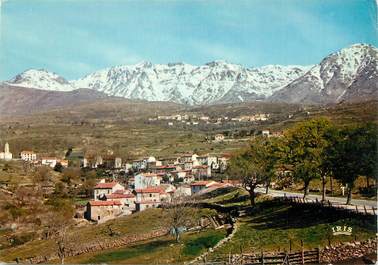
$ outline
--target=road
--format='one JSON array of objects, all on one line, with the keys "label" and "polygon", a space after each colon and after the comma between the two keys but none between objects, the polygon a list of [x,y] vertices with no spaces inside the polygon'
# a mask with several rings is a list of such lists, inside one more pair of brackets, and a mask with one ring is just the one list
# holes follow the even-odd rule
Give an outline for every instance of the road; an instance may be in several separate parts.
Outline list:
[{"label": "road", "polygon": [[[286,191],[276,190],[269,189],[269,194],[273,197],[282,197],[286,194],[287,197],[303,197],[303,193],[290,192]],[[362,207],[364,206],[369,208],[373,207],[377,207],[377,201],[373,200],[352,199],[351,205],[355,206]],[[346,197],[331,197],[327,196],[326,199],[330,201],[331,203],[340,204],[344,204],[346,208],[347,206],[345,205],[346,201]],[[306,197],[310,200],[314,200],[318,199],[320,202],[321,198],[321,195],[315,195],[311,194]],[[256,191],[257,192],[261,193],[265,193],[265,188],[257,188]],[[353,206],[348,206],[348,208],[352,207]]]}]

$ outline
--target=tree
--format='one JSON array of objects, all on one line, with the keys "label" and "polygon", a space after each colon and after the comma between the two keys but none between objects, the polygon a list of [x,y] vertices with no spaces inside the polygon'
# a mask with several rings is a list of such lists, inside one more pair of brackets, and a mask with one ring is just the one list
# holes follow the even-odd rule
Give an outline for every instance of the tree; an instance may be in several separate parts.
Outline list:
[{"label": "tree", "polygon": [[368,124],[344,128],[339,130],[334,137],[334,141],[332,145],[330,145],[327,151],[328,154],[330,167],[332,168],[333,176],[344,184],[348,186],[347,197],[347,204],[351,204],[352,195],[352,191],[354,187],[354,183],[358,176],[364,176],[377,177],[377,142],[378,130],[377,125],[368,123]]},{"label": "tree", "polygon": [[326,137],[327,132],[331,129],[331,124],[329,120],[324,118],[318,118],[299,123],[285,133],[286,145],[286,162],[293,166],[293,175],[296,180],[303,181],[304,187],[304,199],[308,195],[310,182],[314,179],[320,178],[322,179],[323,187],[322,199],[325,200],[325,188],[326,178],[328,173],[325,166],[326,159],[325,154],[325,148],[330,144]]},{"label": "tree", "polygon": [[233,156],[230,160],[229,166],[227,171],[231,178],[236,178],[241,179],[243,187],[248,191],[252,207],[255,205],[255,196],[256,198],[255,189],[260,185],[265,184],[271,176],[272,170],[271,163],[266,163],[270,158],[268,145],[266,141],[262,138],[257,138],[253,140],[248,148]]},{"label": "tree", "polygon": [[278,167],[280,167],[283,162],[284,153],[284,149],[282,144],[282,140],[279,138],[267,138],[265,141],[266,146],[265,150],[266,162],[266,171],[267,175],[266,184],[266,194],[268,194],[271,181],[276,177]]},{"label": "tree", "polygon": [[175,200],[165,206],[164,209],[165,213],[163,218],[165,226],[172,231],[175,236],[176,242],[180,242],[180,235],[186,227],[194,225],[196,222],[196,208],[192,207],[192,203],[183,197],[179,197],[174,199]]},{"label": "tree", "polygon": [[47,237],[52,236],[55,242],[57,249],[57,253],[60,260],[61,264],[63,264],[67,253],[68,235],[68,228],[72,225],[73,221],[73,217],[75,212],[72,201],[69,199],[51,198],[47,203],[50,209],[49,213],[51,218],[47,217],[46,221],[47,233],[46,231]]}]

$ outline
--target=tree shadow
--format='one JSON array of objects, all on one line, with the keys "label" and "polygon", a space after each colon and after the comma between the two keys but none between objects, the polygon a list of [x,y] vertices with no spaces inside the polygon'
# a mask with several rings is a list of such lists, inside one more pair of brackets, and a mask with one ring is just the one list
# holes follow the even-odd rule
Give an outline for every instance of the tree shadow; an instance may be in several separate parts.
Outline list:
[{"label": "tree shadow", "polygon": [[367,228],[375,231],[376,228],[375,217],[371,215],[365,215],[353,213],[346,210],[328,207],[318,204],[285,203],[278,200],[273,200],[260,203],[257,207],[251,209],[249,212],[251,218],[250,222],[254,229],[262,230],[267,229],[278,228],[282,229],[303,228],[309,227],[321,224],[327,224],[334,223],[341,220],[347,220],[357,222]]}]

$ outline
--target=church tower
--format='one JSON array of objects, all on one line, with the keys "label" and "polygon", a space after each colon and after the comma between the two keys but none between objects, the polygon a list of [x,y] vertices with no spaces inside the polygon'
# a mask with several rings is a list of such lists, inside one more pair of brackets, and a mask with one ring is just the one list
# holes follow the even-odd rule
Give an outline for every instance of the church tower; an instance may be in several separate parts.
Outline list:
[{"label": "church tower", "polygon": [[9,146],[8,142],[6,142],[4,150],[4,153],[10,153],[9,148]]}]

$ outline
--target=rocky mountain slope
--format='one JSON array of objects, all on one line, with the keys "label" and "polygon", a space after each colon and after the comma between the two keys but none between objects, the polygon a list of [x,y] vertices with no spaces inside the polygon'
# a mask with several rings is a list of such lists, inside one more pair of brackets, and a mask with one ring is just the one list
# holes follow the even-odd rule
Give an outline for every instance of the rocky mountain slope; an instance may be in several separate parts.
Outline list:
[{"label": "rocky mountain slope", "polygon": [[17,75],[12,79],[7,82],[8,84],[17,86],[22,87],[34,88],[53,91],[70,91],[76,89],[72,84],[62,77],[54,73],[41,69],[40,70],[34,69],[29,69]]},{"label": "rocky mountain slope", "polygon": [[76,87],[86,87],[96,89],[110,95],[114,95],[134,99],[146,99],[152,101],[171,101],[190,104],[207,104],[217,102],[236,102],[253,99],[263,99],[269,96],[275,91],[284,85],[289,83],[303,74],[309,67],[291,66],[268,66],[260,68],[250,69],[246,69],[239,65],[231,64],[221,61],[215,61],[202,66],[197,66],[181,63],[164,65],[160,64],[154,65],[148,62],[141,63],[136,65],[115,67],[99,71],[71,83]]},{"label": "rocky mountain slope", "polygon": [[63,78],[43,70],[29,70],[8,81],[7,84],[46,90],[68,91],[78,88],[88,88],[103,92],[108,95],[136,99],[143,99],[151,101],[169,101],[194,105],[199,105],[223,102],[239,102],[267,98],[275,91],[304,74],[311,67],[305,66],[266,66],[259,68],[248,69],[236,64],[230,64],[223,61],[216,61],[201,66],[197,66],[181,63],[162,65],[145,62],[133,65],[118,66],[98,71],[88,75],[81,79],[68,82]]},{"label": "rocky mountain slope", "polygon": [[305,103],[335,103],[343,101],[356,101],[377,98],[378,92],[378,49],[368,45],[360,44],[356,44],[332,54],[327,57],[305,74],[272,95],[270,100],[275,101],[294,103],[300,102]]},{"label": "rocky mountain slope", "polygon": [[117,66],[97,71],[77,80],[68,81],[54,73],[43,70],[29,70],[8,81],[7,85],[29,87],[45,90],[68,91],[80,88],[87,88],[99,91],[111,96],[123,97],[130,99],[142,99],[150,101],[168,101],[193,105],[205,105],[217,103],[230,103],[259,100],[276,101],[292,103],[335,103],[343,101],[350,101],[371,99],[377,95],[378,87],[377,48],[364,44],[356,44],[329,55],[318,64],[311,66],[288,66],[272,65],[256,68],[245,68],[240,65],[232,64],[221,61],[216,61],[199,66],[182,63],[168,64],[154,64],[147,62],[131,65]]},{"label": "rocky mountain slope", "polygon": [[87,102],[93,102],[109,98],[106,94],[88,89],[79,89],[71,91],[54,91],[40,90],[29,88],[5,85],[0,85],[0,114],[4,115],[23,114],[46,111],[59,108],[73,106]]}]

